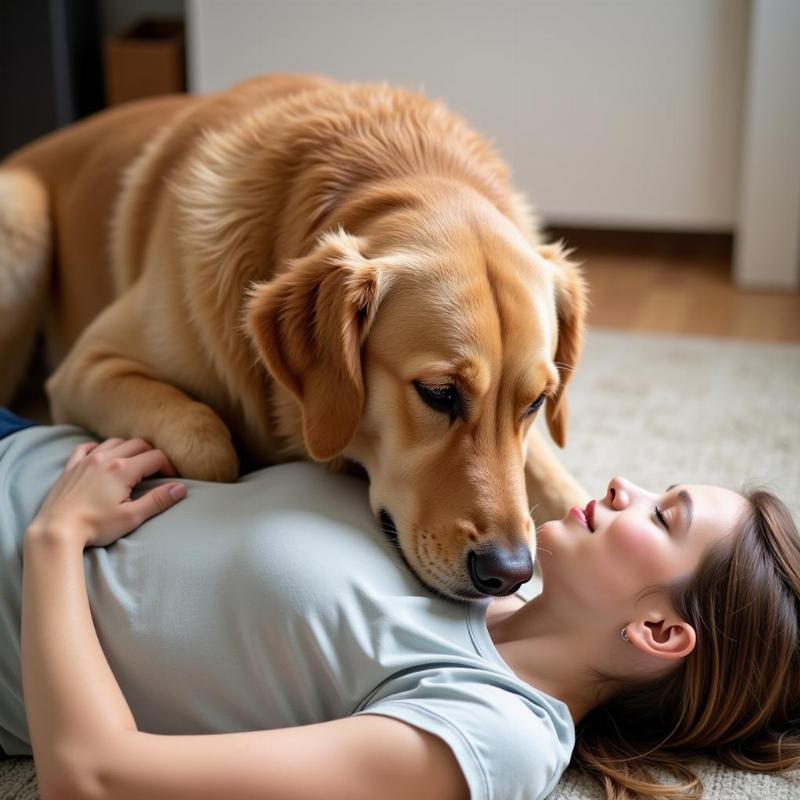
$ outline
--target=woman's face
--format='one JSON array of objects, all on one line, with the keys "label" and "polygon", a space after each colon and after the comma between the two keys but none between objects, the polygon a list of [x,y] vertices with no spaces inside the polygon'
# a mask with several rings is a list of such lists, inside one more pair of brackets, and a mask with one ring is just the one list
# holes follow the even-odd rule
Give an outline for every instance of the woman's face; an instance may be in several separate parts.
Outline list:
[{"label": "woman's face", "polygon": [[729,535],[748,508],[748,503],[741,495],[723,488],[704,485],[675,485],[661,494],[650,493],[621,478],[613,478],[603,499],[589,502],[585,509],[573,508],[562,520],[545,523],[539,530],[538,553],[546,592],[558,592],[595,615],[606,614],[611,622],[624,621],[629,611],[641,611],[642,595],[649,589],[667,584],[692,573],[712,546]]}]

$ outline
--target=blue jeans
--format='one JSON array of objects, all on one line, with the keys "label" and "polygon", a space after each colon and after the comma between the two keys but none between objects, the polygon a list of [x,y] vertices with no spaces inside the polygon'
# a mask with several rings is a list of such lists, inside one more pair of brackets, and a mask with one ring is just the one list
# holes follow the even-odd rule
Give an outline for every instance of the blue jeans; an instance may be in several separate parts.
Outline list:
[{"label": "blue jeans", "polygon": [[21,418],[4,407],[0,406],[0,439],[5,437],[18,431],[36,424],[32,421]]},{"label": "blue jeans", "polygon": [[[0,406],[0,439],[22,430],[24,428],[29,428],[36,423],[18,416],[2,406]],[[0,746],[0,761],[4,761],[7,757]]]},{"label": "blue jeans", "polygon": [[[1,439],[18,431],[35,425],[36,423],[22,418],[14,414],[4,407],[0,406],[0,439]],[[7,757],[1,746],[0,749],[0,761],[5,760]]]}]

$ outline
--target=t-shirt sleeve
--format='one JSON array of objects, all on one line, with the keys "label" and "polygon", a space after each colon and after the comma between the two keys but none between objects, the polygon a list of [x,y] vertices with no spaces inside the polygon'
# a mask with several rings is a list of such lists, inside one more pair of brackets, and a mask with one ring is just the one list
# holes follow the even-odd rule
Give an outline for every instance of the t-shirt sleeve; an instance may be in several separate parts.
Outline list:
[{"label": "t-shirt sleeve", "polygon": [[398,719],[437,736],[445,742],[454,754],[468,784],[471,800],[535,800],[546,797],[555,786],[569,762],[574,739],[573,727],[550,708],[545,700],[540,704],[506,689],[479,682],[454,681],[443,671],[425,677],[410,689],[380,699],[356,713],[377,714]]}]

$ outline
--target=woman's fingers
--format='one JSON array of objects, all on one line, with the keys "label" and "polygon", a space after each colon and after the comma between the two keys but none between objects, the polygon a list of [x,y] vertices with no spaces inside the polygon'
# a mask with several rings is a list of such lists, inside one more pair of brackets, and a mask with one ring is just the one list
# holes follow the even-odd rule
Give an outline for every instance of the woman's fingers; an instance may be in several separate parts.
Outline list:
[{"label": "woman's fingers", "polygon": [[129,458],[150,450],[154,449],[151,444],[141,438],[136,438],[128,440],[119,440],[119,443],[107,451],[109,458]]},{"label": "woman's fingers", "polygon": [[127,440],[118,438],[113,438],[105,441],[94,448],[93,452],[103,454],[103,460],[107,462],[116,462],[115,466],[137,483],[143,478],[160,471],[166,476],[177,477],[178,473],[164,453],[160,450],[153,448],[146,440],[139,438]]},{"label": "woman's fingers", "polygon": [[72,452],[64,467],[65,471],[71,469],[91,452],[98,447],[98,442],[85,442],[75,447]]},{"label": "woman's fingers", "polygon": [[173,477],[177,477],[177,472],[163,451],[155,449],[151,449],[131,457],[126,460],[126,472],[132,479],[136,483],[147,477],[159,472],[165,475]]},{"label": "woman's fingers", "polygon": [[137,499],[126,504],[125,507],[132,529],[138,526],[148,519],[170,508],[186,496],[187,490],[183,484],[164,484],[153,488]]},{"label": "woman's fingers", "polygon": [[94,452],[98,453],[103,452],[110,450],[124,442],[125,440],[118,437],[114,437],[106,440],[101,443],[95,448]]}]

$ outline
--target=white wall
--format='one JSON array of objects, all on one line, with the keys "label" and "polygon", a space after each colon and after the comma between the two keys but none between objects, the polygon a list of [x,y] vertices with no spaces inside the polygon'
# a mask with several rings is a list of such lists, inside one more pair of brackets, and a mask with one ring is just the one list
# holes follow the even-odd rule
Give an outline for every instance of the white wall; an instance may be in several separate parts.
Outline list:
[{"label": "white wall", "polygon": [[190,87],[201,92],[218,89],[257,73],[273,71],[318,71],[341,79],[390,81],[424,89],[465,114],[480,131],[495,139],[511,165],[517,183],[532,194],[538,207],[551,220],[625,226],[731,229],[736,218],[741,102],[739,87],[743,79],[747,4],[744,0],[718,0],[714,2],[643,0],[618,0],[610,5],[586,0],[480,2],[460,0],[417,1],[311,0],[190,0]]}]

